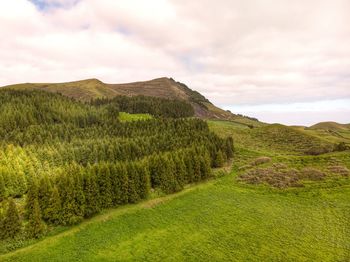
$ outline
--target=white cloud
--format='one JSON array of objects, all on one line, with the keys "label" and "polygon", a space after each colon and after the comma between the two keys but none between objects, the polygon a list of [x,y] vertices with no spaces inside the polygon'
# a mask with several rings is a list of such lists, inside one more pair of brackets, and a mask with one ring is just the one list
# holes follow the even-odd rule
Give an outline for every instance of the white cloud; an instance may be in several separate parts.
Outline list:
[{"label": "white cloud", "polygon": [[[65,81],[93,77],[109,82],[121,82],[143,80],[163,76],[171,76],[202,92],[218,105],[249,105],[294,103],[298,102],[311,103],[321,100],[350,98],[350,33],[349,0],[311,0],[307,1],[267,0],[197,0],[193,1],[177,0],[156,0],[152,1],[134,0],[12,0],[0,2],[0,31],[2,38],[0,42],[0,85],[21,82],[33,82]],[[328,105],[335,118],[344,112],[334,110]],[[253,116],[259,112],[252,111]]]}]

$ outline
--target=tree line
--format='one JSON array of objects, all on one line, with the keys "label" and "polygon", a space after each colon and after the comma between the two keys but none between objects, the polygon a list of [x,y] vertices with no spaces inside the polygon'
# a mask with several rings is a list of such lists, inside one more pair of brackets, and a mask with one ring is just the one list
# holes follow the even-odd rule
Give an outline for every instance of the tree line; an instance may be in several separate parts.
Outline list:
[{"label": "tree line", "polygon": [[100,98],[92,100],[90,104],[97,105],[107,105],[110,107],[116,108],[123,112],[134,113],[147,113],[157,117],[173,118],[188,117],[194,116],[194,110],[190,103],[180,100],[172,99],[168,99],[146,96],[134,96],[130,97],[126,96],[117,96],[111,99],[105,98]]}]

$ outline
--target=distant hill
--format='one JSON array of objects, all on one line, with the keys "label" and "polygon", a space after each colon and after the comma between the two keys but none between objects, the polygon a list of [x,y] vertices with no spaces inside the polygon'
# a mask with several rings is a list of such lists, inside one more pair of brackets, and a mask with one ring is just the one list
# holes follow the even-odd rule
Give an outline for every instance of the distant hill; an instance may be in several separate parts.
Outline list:
[{"label": "distant hill", "polygon": [[350,130],[350,124],[342,124],[335,122],[321,122],[307,128],[307,129],[318,130]]},{"label": "distant hill", "polygon": [[206,98],[198,92],[191,89],[183,83],[178,82],[171,78],[162,77],[148,81],[144,81],[119,84],[108,84],[96,79],[90,79],[72,82],[58,83],[25,83],[6,86],[6,88],[17,89],[37,89],[52,92],[57,92],[69,97],[71,97],[83,101],[88,101],[92,99],[104,97],[111,98],[119,95],[132,96],[140,95],[172,99],[178,99],[188,101],[193,106],[196,116],[202,118],[233,120],[249,125],[254,126],[259,124],[259,122],[253,119],[243,116],[237,115],[219,108],[214,105]]}]

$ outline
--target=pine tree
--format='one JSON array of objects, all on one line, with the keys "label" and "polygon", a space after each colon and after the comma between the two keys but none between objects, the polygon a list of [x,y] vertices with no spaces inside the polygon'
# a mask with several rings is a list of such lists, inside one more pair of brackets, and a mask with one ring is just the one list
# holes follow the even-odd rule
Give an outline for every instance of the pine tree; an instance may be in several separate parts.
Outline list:
[{"label": "pine tree", "polygon": [[106,208],[111,207],[112,205],[112,191],[111,186],[110,171],[108,167],[105,163],[99,163],[97,168],[98,172],[98,177],[97,175],[98,180],[100,195],[101,207]]},{"label": "pine tree", "polygon": [[52,224],[57,225],[61,223],[61,218],[62,206],[60,197],[58,189],[56,186],[54,186],[51,194],[48,206],[46,210],[46,214],[44,215],[48,218],[48,222]]},{"label": "pine tree", "polygon": [[28,190],[26,197],[25,210],[25,217],[28,219],[30,215],[31,214],[33,213],[34,203],[38,198],[38,187],[37,180],[35,179],[33,179],[30,184]]},{"label": "pine tree", "polygon": [[46,175],[42,177],[39,182],[38,195],[38,199],[42,216],[46,221],[50,218],[45,214],[47,214],[46,210],[47,210],[52,193],[52,186],[51,182],[48,177]]},{"label": "pine tree", "polygon": [[1,173],[0,176],[0,202],[4,200],[7,196],[7,194],[5,186],[5,182],[3,177]]},{"label": "pine tree", "polygon": [[218,150],[216,154],[215,160],[214,163],[214,167],[222,167],[224,164],[224,160],[225,162],[223,154],[221,150]]},{"label": "pine tree", "polygon": [[76,201],[76,198],[74,186],[74,181],[72,177],[68,175],[65,174],[60,176],[60,185],[59,189],[62,202],[62,212],[61,221],[63,225],[70,225],[75,224],[81,221],[82,217],[76,215],[76,210],[77,212],[78,208]]},{"label": "pine tree", "polygon": [[135,169],[137,170],[138,180],[139,180],[138,187],[138,194],[141,199],[145,199],[149,195],[150,187],[150,183],[149,172],[145,162],[144,161],[136,164],[135,165]]},{"label": "pine tree", "polygon": [[38,238],[43,234],[45,230],[45,226],[41,219],[41,213],[39,203],[37,199],[35,199],[33,205],[33,211],[30,215],[27,223],[25,229],[28,237],[31,238]]},{"label": "pine tree", "polygon": [[233,157],[234,151],[233,139],[230,135],[230,137],[227,137],[225,141],[226,151],[227,158],[229,159]]},{"label": "pine tree", "polygon": [[98,185],[95,173],[94,172],[91,167],[89,165],[84,176],[84,185],[85,205],[85,211],[84,216],[86,217],[90,217],[100,211],[99,192]]},{"label": "pine tree", "polygon": [[1,234],[3,239],[9,238],[13,238],[19,234],[21,230],[22,226],[22,223],[15,203],[13,199],[11,197],[8,202],[8,208],[2,223],[3,223],[3,233]]},{"label": "pine tree", "polygon": [[138,179],[137,178],[137,174],[133,164],[131,163],[127,163],[126,168],[127,168],[128,180],[128,202],[131,203],[135,203],[139,200],[139,196],[137,190]]},{"label": "pine tree", "polygon": [[76,168],[76,172],[74,176],[73,174],[74,179],[75,199],[75,200],[77,207],[76,212],[75,212],[78,217],[83,217],[85,212],[85,197],[83,189],[83,176],[81,168]]},{"label": "pine tree", "polygon": [[128,175],[128,174],[125,163],[121,163],[123,164],[117,164],[116,167],[116,176],[114,186],[115,187],[114,191],[116,195],[116,202],[119,206],[120,205],[128,203],[129,180]]},{"label": "pine tree", "polygon": [[201,158],[200,156],[201,163],[200,161],[201,169],[201,177],[203,181],[203,179],[207,179],[211,177],[212,177],[212,172],[210,164],[211,164],[210,156],[208,151],[204,149],[204,151],[203,149],[200,154]]}]

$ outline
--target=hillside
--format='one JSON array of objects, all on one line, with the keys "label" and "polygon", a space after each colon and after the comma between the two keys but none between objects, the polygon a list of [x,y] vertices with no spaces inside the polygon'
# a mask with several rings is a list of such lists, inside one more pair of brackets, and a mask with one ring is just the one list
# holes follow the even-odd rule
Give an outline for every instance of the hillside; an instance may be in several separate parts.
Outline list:
[{"label": "hillside", "polygon": [[247,121],[253,125],[257,122],[241,116],[235,115],[227,111],[221,109],[212,104],[211,102],[198,92],[191,89],[184,84],[177,82],[171,78],[162,77],[148,81],[144,81],[120,84],[108,84],[96,79],[90,79],[72,82],[58,83],[27,83],[11,85],[5,87],[7,88],[23,90],[24,89],[35,89],[53,92],[57,92],[72,98],[83,101],[89,101],[92,99],[105,97],[106,98],[112,98],[119,95],[130,96],[135,96],[139,95],[157,97],[169,99],[177,99],[187,101],[193,106],[196,116],[201,118],[222,119],[228,120],[231,119],[235,119],[238,121]]},{"label": "hillside", "polygon": [[[308,143],[308,138],[290,128],[279,125],[249,129],[246,125],[227,121],[209,121],[211,130],[222,136],[231,134],[236,138],[238,134],[232,170],[226,173],[221,168],[214,171],[215,179],[202,183],[188,186],[181,192],[161,197],[152,194],[149,199],[137,204],[105,210],[100,214],[78,225],[53,231],[49,236],[24,244],[23,248],[0,256],[0,261],[48,261],[95,261],[145,261],[314,261],[349,261],[349,197],[350,193],[349,180],[350,157],[349,152],[337,152],[316,156],[297,155],[293,152],[287,155],[290,142],[276,139],[275,130],[281,131],[285,137],[293,137],[303,143]],[[285,168],[286,179],[279,177],[275,178],[268,176],[263,185],[259,176],[253,181],[247,179],[247,175],[267,170],[279,175],[277,168]],[[305,175],[305,170],[317,174],[324,174],[325,178],[309,178],[301,177],[297,185],[280,188],[275,186],[286,185],[292,175],[296,173]],[[263,149],[256,146],[255,136],[264,137],[272,141],[270,147],[267,143]],[[281,155],[276,149],[282,145],[286,154]],[[257,162],[267,158],[268,162]],[[248,146],[242,145],[243,140]],[[320,142],[314,139],[313,143]]]},{"label": "hillside", "polygon": [[317,130],[350,130],[350,124],[342,124],[335,122],[321,122],[314,125],[313,125],[306,129]]}]

